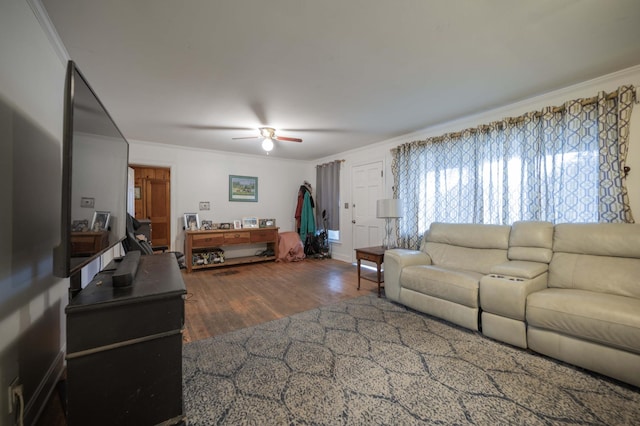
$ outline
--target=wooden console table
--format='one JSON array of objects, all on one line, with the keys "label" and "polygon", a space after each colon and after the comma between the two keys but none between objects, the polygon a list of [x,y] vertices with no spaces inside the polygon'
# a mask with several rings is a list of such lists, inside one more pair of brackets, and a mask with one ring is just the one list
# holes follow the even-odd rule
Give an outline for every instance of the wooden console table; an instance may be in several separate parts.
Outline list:
[{"label": "wooden console table", "polygon": [[[278,259],[278,232],[279,228],[275,227],[269,228],[248,228],[233,230],[185,231],[185,256],[187,272],[192,272],[193,269],[200,269],[273,260]],[[251,244],[266,244],[266,248],[273,251],[273,255],[267,256],[247,256],[232,258],[225,258],[224,263],[211,263],[199,265],[193,265],[193,253],[206,252],[216,248],[222,248],[226,246],[245,245]]]},{"label": "wooden console table", "polygon": [[[360,280],[363,279],[377,283],[378,287],[378,297],[381,297],[381,285],[384,281],[383,271],[381,270],[381,266],[384,261],[384,255],[385,249],[380,246],[375,247],[371,247],[355,249],[356,253],[358,276],[358,291],[360,288]],[[369,273],[361,273],[361,263],[362,259],[376,263],[377,269],[377,274]]]}]

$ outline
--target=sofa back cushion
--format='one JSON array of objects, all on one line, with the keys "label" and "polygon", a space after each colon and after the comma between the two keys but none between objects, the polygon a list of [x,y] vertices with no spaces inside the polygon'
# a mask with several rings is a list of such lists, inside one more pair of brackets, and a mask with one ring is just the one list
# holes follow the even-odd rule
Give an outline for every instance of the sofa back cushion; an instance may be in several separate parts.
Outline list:
[{"label": "sofa back cushion", "polygon": [[549,268],[549,287],[564,288],[573,288],[617,295],[640,298],[640,225],[636,224],[562,224],[556,225],[554,235],[553,256]]},{"label": "sofa back cushion", "polygon": [[430,256],[433,264],[441,266],[472,271],[488,275],[492,266],[508,261],[507,254],[511,226],[476,224],[451,224],[434,222],[424,237],[421,249]]},{"label": "sofa back cushion", "polygon": [[517,221],[512,225],[509,242],[508,256],[510,260],[530,261],[532,262],[547,263],[551,262],[553,241],[554,227],[551,222],[537,221]]}]

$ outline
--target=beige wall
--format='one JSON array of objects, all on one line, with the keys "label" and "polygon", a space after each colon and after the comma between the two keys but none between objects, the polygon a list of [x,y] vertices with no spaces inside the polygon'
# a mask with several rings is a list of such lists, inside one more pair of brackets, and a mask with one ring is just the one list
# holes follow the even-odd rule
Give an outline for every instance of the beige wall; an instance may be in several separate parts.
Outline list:
[{"label": "beige wall", "polygon": [[[173,249],[182,251],[184,235],[182,230],[184,213],[197,212],[200,219],[211,220],[215,223],[239,221],[244,217],[274,218],[281,232],[294,230],[294,216],[297,200],[297,193],[304,180],[315,182],[315,168],[307,162],[280,159],[270,156],[242,155],[216,151],[184,148],[173,146],[130,141],[130,163],[134,164],[167,167],[171,168],[171,203],[172,219],[171,228]],[[258,178],[258,202],[230,202],[228,195],[228,183],[229,175],[253,176]],[[211,210],[199,211],[199,201],[209,201]]]},{"label": "beige wall", "polygon": [[8,412],[7,386],[17,376],[24,387],[26,410],[25,424],[31,424],[38,413],[62,370],[65,343],[64,308],[67,302],[68,280],[54,277],[52,273],[53,248],[59,243],[60,232],[61,184],[61,145],[65,64],[57,55],[26,1],[1,1],[0,6],[0,119],[0,180],[1,184],[0,223],[0,424],[15,424]]}]

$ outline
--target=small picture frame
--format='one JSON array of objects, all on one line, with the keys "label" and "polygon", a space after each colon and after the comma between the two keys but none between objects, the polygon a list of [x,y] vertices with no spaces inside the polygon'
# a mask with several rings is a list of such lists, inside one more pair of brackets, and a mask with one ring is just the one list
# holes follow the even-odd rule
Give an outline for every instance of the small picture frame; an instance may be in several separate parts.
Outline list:
[{"label": "small picture frame", "polygon": [[108,230],[110,218],[110,211],[95,211],[91,223],[90,230],[94,232],[99,232]]},{"label": "small picture frame", "polygon": [[184,216],[184,226],[185,230],[191,231],[195,231],[200,229],[200,222],[199,217],[197,213],[185,213]]},{"label": "small picture frame", "polygon": [[258,177],[243,176],[229,175],[229,201],[252,202],[258,202]]},{"label": "small picture frame", "polygon": [[135,187],[134,188],[134,198],[137,199],[141,199],[141,187],[137,186]]},{"label": "small picture frame", "polygon": [[274,219],[259,219],[259,227],[262,228],[275,227],[276,225],[276,220]]},{"label": "small picture frame", "polygon": [[240,220],[235,220],[234,219],[233,224],[234,229],[240,229],[242,228],[242,224]]},{"label": "small picture frame", "polygon": [[201,220],[201,224],[200,229],[205,230],[212,230],[213,228],[213,222],[210,220],[203,220],[205,219]]},{"label": "small picture frame", "polygon": [[220,223],[219,225],[219,229],[231,229],[232,225],[231,223]]},{"label": "small picture frame", "polygon": [[71,228],[72,232],[85,232],[89,231],[89,221],[86,219],[82,220],[74,220],[73,219]]},{"label": "small picture frame", "polygon": [[242,219],[242,227],[245,228],[258,228],[259,226],[258,219],[255,217],[246,217]]}]

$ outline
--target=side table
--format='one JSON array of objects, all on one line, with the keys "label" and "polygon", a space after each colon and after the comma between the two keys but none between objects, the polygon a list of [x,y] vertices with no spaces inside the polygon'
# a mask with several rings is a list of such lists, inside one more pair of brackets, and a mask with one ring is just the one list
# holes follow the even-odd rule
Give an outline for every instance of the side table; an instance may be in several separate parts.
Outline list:
[{"label": "side table", "polygon": [[[358,274],[358,291],[360,288],[360,280],[363,279],[377,283],[378,287],[378,297],[381,297],[381,285],[384,281],[383,271],[381,270],[381,266],[384,261],[384,255],[385,249],[380,246],[373,247],[359,248],[355,249],[357,262]],[[377,267],[377,272],[376,274],[364,272],[366,273],[361,273],[361,261],[363,260],[371,261],[375,263]]]}]

